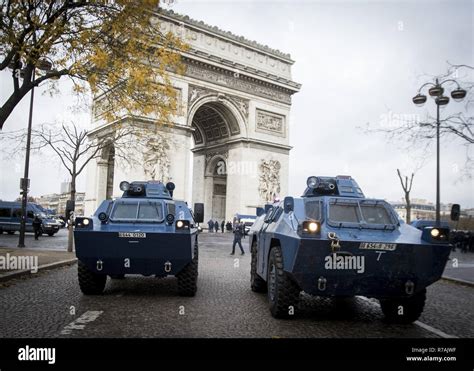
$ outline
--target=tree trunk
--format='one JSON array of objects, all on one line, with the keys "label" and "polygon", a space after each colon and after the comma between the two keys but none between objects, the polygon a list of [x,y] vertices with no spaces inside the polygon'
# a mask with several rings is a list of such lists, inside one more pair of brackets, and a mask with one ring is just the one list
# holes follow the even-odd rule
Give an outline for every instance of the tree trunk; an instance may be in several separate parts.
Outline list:
[{"label": "tree trunk", "polygon": [[411,220],[411,204],[409,194],[409,192],[405,194],[406,206],[406,223],[409,224],[410,224]]},{"label": "tree trunk", "polygon": [[[68,225],[68,240],[67,249],[68,253],[73,251],[74,240],[73,231],[72,218],[70,218]],[[71,179],[71,181],[70,200],[75,202],[76,194],[76,178],[74,174]]]}]

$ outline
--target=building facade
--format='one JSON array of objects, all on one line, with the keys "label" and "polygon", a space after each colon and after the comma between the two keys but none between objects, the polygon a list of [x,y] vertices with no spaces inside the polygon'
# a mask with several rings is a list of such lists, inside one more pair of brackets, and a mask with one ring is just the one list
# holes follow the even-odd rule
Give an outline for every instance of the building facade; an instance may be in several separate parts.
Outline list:
[{"label": "building facade", "polygon": [[[425,199],[415,198],[411,200],[411,220],[436,220],[436,208],[434,203],[430,202]],[[406,221],[407,217],[406,202],[403,200],[398,202],[390,202],[397,212],[402,219]],[[442,218],[449,217],[451,210],[452,204],[441,204],[440,210],[440,214]]]},{"label": "building facade", "polygon": [[[54,210],[56,215],[61,216],[65,216],[66,208],[66,201],[70,199],[70,194],[66,192],[66,193],[44,195],[39,197],[36,199],[37,203],[44,207],[44,208]],[[84,206],[85,192],[76,192],[75,215],[84,215],[85,208]]]},{"label": "building facade", "polygon": [[[184,38],[191,48],[182,56],[187,69],[184,75],[172,75],[172,83],[177,93],[179,109],[171,127],[161,127],[148,141],[144,150],[131,155],[139,156],[141,165],[132,167],[122,163],[114,154],[114,148],[103,152],[102,157],[88,164],[85,206],[86,215],[92,214],[102,200],[120,196],[119,183],[123,180],[151,180],[172,181],[176,184],[175,197],[186,200],[190,203],[201,202],[205,203],[205,219],[230,220],[235,213],[252,214],[256,208],[288,192],[289,140],[291,96],[300,90],[300,84],[292,81],[291,68],[294,62],[289,55],[180,15],[168,11],[156,15],[152,21],[158,22],[164,33],[170,31]],[[91,139],[100,140],[108,125],[101,121],[100,110],[94,109],[94,129],[91,133]],[[100,106],[100,96],[96,101],[95,107]]]}]

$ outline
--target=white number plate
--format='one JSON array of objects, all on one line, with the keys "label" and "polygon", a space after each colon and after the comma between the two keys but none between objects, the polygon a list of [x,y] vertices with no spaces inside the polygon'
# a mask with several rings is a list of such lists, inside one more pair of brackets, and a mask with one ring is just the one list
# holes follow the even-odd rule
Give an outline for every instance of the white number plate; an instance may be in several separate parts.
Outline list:
[{"label": "white number plate", "polygon": [[372,243],[366,242],[362,242],[359,247],[360,249],[375,250],[393,251],[396,250],[397,244],[389,243],[378,243],[374,242]]},{"label": "white number plate", "polygon": [[146,233],[138,232],[119,232],[118,235],[119,238],[146,238]]}]

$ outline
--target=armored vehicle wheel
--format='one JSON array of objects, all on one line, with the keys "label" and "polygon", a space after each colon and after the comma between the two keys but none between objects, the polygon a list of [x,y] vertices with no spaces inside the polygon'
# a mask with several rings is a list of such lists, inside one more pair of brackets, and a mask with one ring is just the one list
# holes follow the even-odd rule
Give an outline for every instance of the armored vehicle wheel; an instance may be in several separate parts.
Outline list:
[{"label": "armored vehicle wheel", "polygon": [[407,324],[416,321],[420,316],[424,308],[426,297],[426,289],[423,289],[420,293],[408,298],[386,299],[381,299],[380,302],[382,310],[385,316],[385,320],[390,323]]},{"label": "armored vehicle wheel", "polygon": [[256,292],[263,293],[267,292],[267,283],[258,275],[257,270],[257,249],[256,242],[253,242],[251,249],[251,287],[252,291]]},{"label": "armored vehicle wheel", "polygon": [[11,235],[15,234],[15,232],[13,231],[7,231],[8,234]]},{"label": "armored vehicle wheel", "polygon": [[103,293],[107,279],[106,275],[97,274],[88,269],[85,264],[78,260],[78,273],[79,285],[82,292],[86,295],[98,295]]},{"label": "armored vehicle wheel", "polygon": [[111,279],[123,279],[125,278],[125,274],[118,274],[114,275],[110,275]]},{"label": "armored vehicle wheel", "polygon": [[289,318],[295,315],[298,306],[300,290],[299,286],[283,271],[283,258],[281,248],[277,246],[273,248],[270,253],[268,271],[268,277],[267,281],[268,287],[268,297],[270,305],[270,310],[273,317],[278,318]]},{"label": "armored vehicle wheel", "polygon": [[178,286],[178,291],[180,296],[186,296],[190,297],[195,296],[197,289],[198,267],[198,247],[196,243],[194,250],[194,257],[191,263],[188,264],[182,271],[177,274]]},{"label": "armored vehicle wheel", "polygon": [[51,237],[54,236],[55,233],[54,232],[50,232],[46,234],[49,234],[47,235]]}]

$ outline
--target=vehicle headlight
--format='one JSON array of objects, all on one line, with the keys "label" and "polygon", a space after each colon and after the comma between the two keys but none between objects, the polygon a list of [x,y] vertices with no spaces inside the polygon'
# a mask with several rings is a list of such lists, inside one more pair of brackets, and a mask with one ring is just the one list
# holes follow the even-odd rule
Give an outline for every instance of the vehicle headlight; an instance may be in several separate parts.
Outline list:
[{"label": "vehicle headlight", "polygon": [[303,233],[312,234],[319,234],[321,230],[321,225],[319,221],[304,221],[302,225],[302,231]]},{"label": "vehicle headlight", "polygon": [[308,224],[308,230],[309,232],[314,233],[318,231],[319,227],[317,223],[315,222],[311,222],[309,223]]},{"label": "vehicle headlight", "polygon": [[86,229],[90,230],[93,229],[93,220],[86,217],[77,217],[74,222],[74,226],[78,229]]},{"label": "vehicle headlight", "polygon": [[425,227],[422,231],[422,240],[423,240],[430,243],[445,243],[449,242],[449,228],[439,227]]},{"label": "vehicle headlight", "polygon": [[177,220],[175,226],[176,226],[176,230],[188,230],[190,227],[190,222],[187,220]]}]

